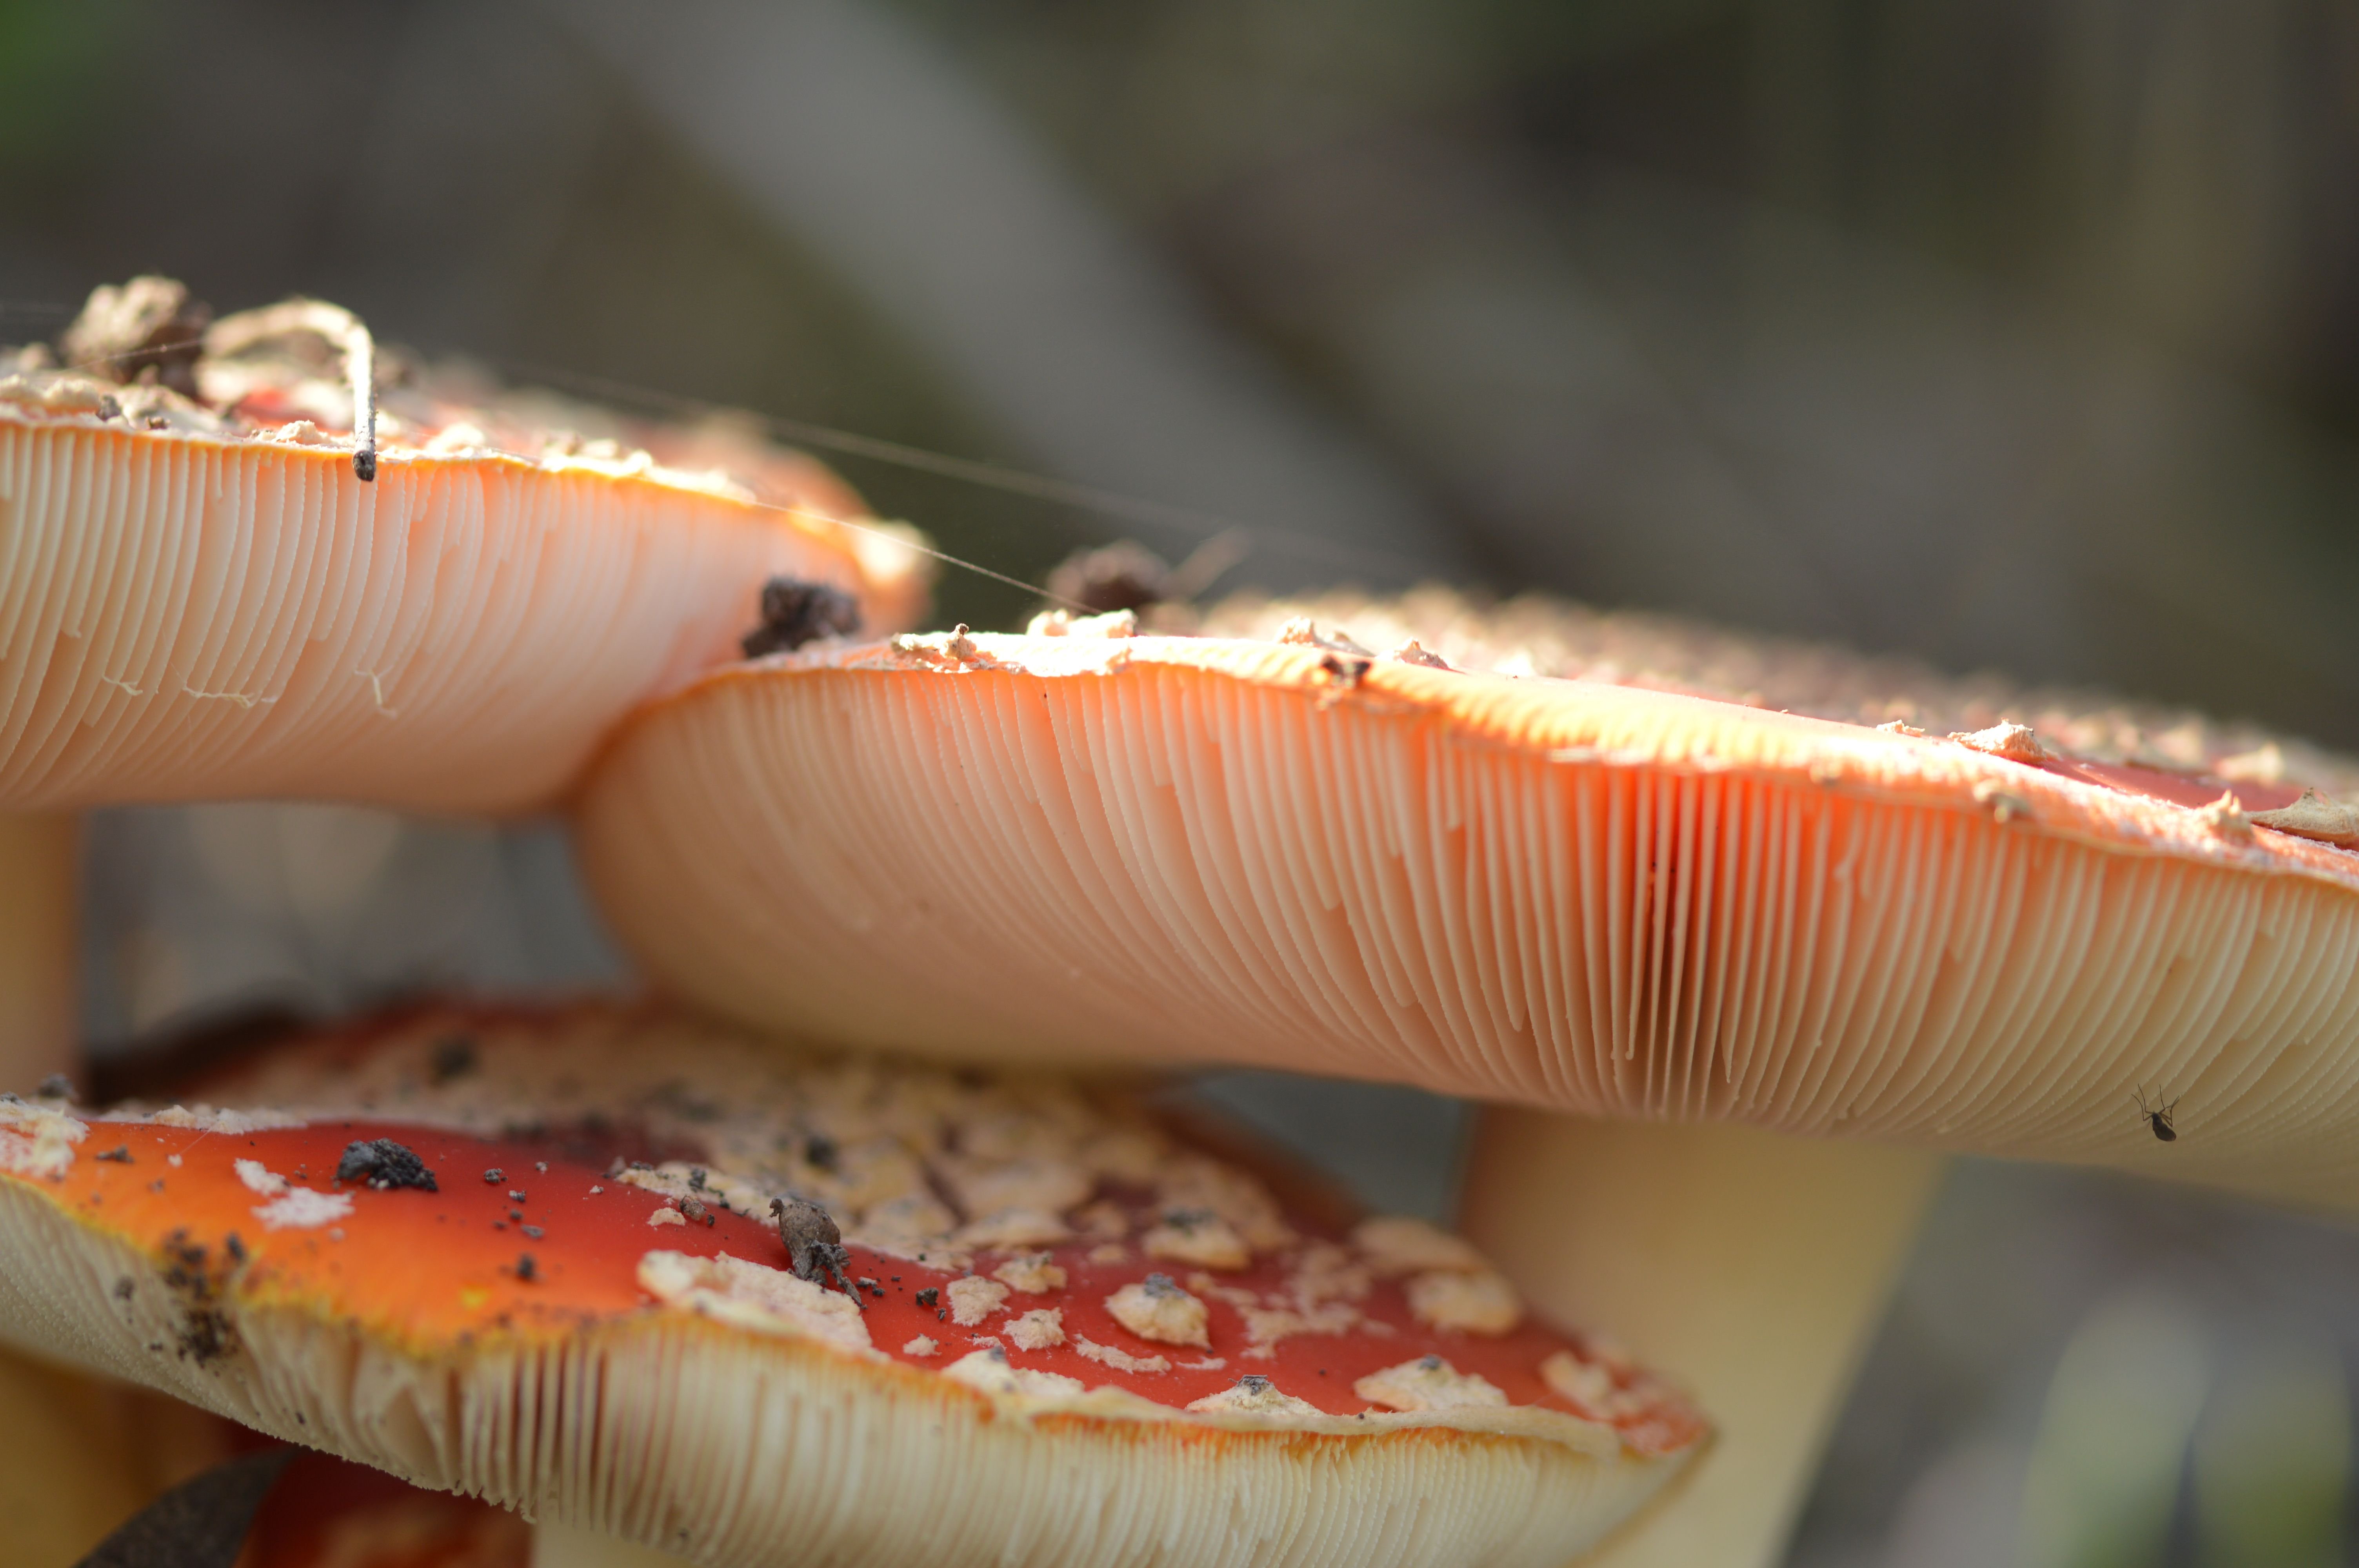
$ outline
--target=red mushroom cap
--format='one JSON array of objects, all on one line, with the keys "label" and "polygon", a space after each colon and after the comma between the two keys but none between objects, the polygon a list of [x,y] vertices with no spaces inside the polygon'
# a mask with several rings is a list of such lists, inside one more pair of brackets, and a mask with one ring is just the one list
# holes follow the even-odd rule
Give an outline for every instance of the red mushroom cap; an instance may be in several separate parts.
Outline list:
[{"label": "red mushroom cap", "polygon": [[[441,1487],[722,1563],[997,1562],[1014,1541],[1037,1560],[1091,1563],[1224,1562],[1247,1540],[1270,1563],[1558,1563],[1614,1526],[1697,1452],[1705,1428],[1684,1400],[1597,1342],[1541,1327],[1471,1247],[1414,1220],[1336,1226],[1103,1092],[1051,1079],[980,1079],[874,1059],[776,1056],[666,1015],[582,1010],[551,1014],[428,1013],[313,1042],[207,1092],[299,1108],[82,1115],[56,1103],[0,1102],[0,1323],[18,1343],[167,1390],[265,1431]],[[843,1249],[800,1272],[772,1206],[803,1199],[842,1217]]]}]

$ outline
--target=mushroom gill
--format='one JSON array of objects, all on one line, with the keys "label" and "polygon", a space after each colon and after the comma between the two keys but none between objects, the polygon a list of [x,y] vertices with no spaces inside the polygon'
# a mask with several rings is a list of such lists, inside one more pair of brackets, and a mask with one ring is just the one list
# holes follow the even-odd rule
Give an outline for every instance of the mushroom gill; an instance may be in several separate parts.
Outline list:
[{"label": "mushroom gill", "polygon": [[[1774,1130],[2124,1166],[2322,1203],[2359,1198],[2359,1008],[2344,952],[2359,936],[2359,857],[2205,809],[2223,782],[2059,757],[2024,762],[1977,735],[1948,740],[1829,722],[1644,689],[1464,674],[1307,643],[957,636],[784,657],[719,671],[635,717],[596,765],[581,804],[586,871],[622,937],[666,985],[750,1022],[858,1043],[998,1058],[1228,1060],[1410,1083],[1483,1098],[1634,1119],[1734,1120]],[[2136,1083],[2168,1085],[2204,1130],[2168,1149],[2137,1132],[2126,1098]],[[2291,787],[2241,784],[2256,807]]]},{"label": "mushroom gill", "polygon": [[[2097,1162],[2329,1205],[2359,1200],[2359,1002],[2344,952],[2359,933],[2359,860],[2308,823],[2346,820],[2299,787],[2351,788],[2359,768],[2282,737],[2096,699],[2032,694],[1655,619],[1520,601],[1487,616],[1434,589],[1388,603],[1353,599],[1150,611],[1150,621],[1251,637],[1135,637],[1130,617],[1043,617],[1037,637],[938,636],[724,669],[636,717],[592,770],[579,819],[587,870],[616,928],[665,985],[760,1025],[982,1057],[1216,1059],[1408,1082],[1496,1101],[1474,1142],[1465,1222],[1531,1298],[1571,1317],[1626,1322],[1643,1354],[1691,1378],[1724,1425],[1681,1499],[1606,1549],[1614,1568],[1772,1563],[1937,1172],[1931,1148]],[[2131,1112],[2136,1085],[2168,1086],[2201,1132],[2163,1146]],[[1309,612],[1343,614],[1391,654],[1321,630]]]}]

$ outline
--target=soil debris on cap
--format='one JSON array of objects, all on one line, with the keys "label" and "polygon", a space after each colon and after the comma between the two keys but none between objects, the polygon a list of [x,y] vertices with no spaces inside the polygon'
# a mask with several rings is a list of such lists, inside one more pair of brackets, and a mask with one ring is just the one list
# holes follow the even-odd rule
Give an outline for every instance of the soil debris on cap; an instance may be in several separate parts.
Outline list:
[{"label": "soil debris on cap", "polygon": [[467,1035],[452,1035],[439,1041],[433,1048],[430,1065],[430,1079],[437,1087],[445,1086],[475,1069],[479,1054],[476,1043]]},{"label": "soil debris on cap", "polygon": [[412,1149],[389,1138],[353,1141],[348,1145],[339,1162],[334,1179],[339,1182],[362,1182],[378,1191],[411,1189],[431,1192],[440,1190],[434,1174]]},{"label": "soil debris on cap", "polygon": [[767,579],[759,595],[759,623],[741,639],[741,647],[746,658],[757,658],[779,652],[790,652],[823,636],[851,636],[860,632],[862,622],[858,602],[853,596],[828,584],[781,576]]},{"label": "soil debris on cap", "polygon": [[226,1281],[222,1271],[212,1264],[207,1248],[179,1229],[164,1240],[162,1281],[180,1309],[180,1320],[175,1334],[177,1354],[202,1367],[230,1354],[237,1346],[236,1330],[222,1301]]},{"label": "soil debris on cap", "polygon": [[82,312],[58,339],[59,355],[65,364],[125,384],[150,379],[188,398],[199,395],[195,370],[212,313],[205,304],[191,298],[184,284],[162,276],[142,276],[121,286],[103,286],[93,290]]},{"label": "soil debris on cap", "polygon": [[1136,611],[1149,609],[1170,597],[1172,570],[1161,558],[1135,542],[1122,541],[1108,546],[1079,551],[1050,571],[1046,586],[1050,594],[1070,605],[1079,605],[1091,616],[1123,611]]}]

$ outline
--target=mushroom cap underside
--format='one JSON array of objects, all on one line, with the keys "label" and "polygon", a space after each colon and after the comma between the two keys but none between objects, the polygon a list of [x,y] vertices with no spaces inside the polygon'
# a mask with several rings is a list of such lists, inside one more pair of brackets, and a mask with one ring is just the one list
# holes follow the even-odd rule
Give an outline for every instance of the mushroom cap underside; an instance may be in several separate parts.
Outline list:
[{"label": "mushroom cap underside", "polygon": [[[599,738],[629,706],[735,655],[765,579],[778,575],[828,584],[857,598],[875,628],[912,612],[925,579],[909,551],[840,524],[862,515],[854,498],[816,465],[718,428],[656,436],[679,461],[738,459],[738,474],[667,468],[647,453],[573,439],[520,455],[486,447],[483,430],[462,421],[380,439],[374,482],[355,477],[352,441],[300,418],[275,427],[251,424],[255,396],[219,415],[154,386],[118,388],[73,371],[25,371],[0,380],[0,808],[273,795],[339,799],[430,811],[506,812],[543,806],[566,785]],[[126,406],[144,398],[169,409],[136,421]]]},{"label": "mushroom cap underside", "polygon": [[[657,1012],[419,1013],[277,1055],[242,1087],[306,1086],[311,1108],[86,1114],[49,1102],[0,1104],[0,1334],[31,1348],[159,1388],[270,1433],[549,1519],[589,1526],[715,1565],[857,1563],[1558,1563],[1639,1507],[1699,1449],[1705,1429],[1684,1401],[1602,1345],[1523,1318],[1451,1328],[1432,1303],[1484,1271],[1463,1242],[1407,1221],[1324,1234],[1241,1174],[1056,1079],[981,1079],[864,1058],[789,1057]],[[842,1283],[799,1278],[759,1195],[808,1185],[847,1219]],[[926,1184],[962,1205],[936,1241],[911,1240],[894,1173],[922,1152]],[[1029,1192],[1050,1227],[1011,1241],[995,1198]],[[1161,1183],[1176,1173],[1211,1208],[1177,1215]],[[681,1157],[631,1163],[604,1146]]]},{"label": "mushroom cap underside", "polygon": [[[784,656],[720,670],[634,716],[591,769],[577,825],[589,881],[624,941],[667,987],[760,1027],[983,1059],[1232,1060],[1625,1118],[1742,1120],[1774,1129],[2126,1167],[2328,1204],[2359,1198],[2359,857],[2333,844],[2255,824],[2299,817],[2292,787],[2219,778],[2053,754],[2026,730],[1942,740],[1625,687],[1473,675],[1310,643],[959,635]],[[2164,1147],[2134,1108],[2137,1091],[2176,1102],[2181,1138]]]}]

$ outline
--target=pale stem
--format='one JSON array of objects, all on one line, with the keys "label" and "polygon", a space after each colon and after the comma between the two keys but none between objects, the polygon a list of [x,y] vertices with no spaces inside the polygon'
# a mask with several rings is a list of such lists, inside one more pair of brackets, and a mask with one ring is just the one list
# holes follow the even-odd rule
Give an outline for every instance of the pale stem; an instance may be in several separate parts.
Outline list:
[{"label": "pale stem", "polygon": [[1788,1138],[1743,1127],[1599,1121],[1518,1108],[1484,1111],[1468,1177],[1462,1225],[1545,1314],[1568,1326],[1605,1332],[1692,1391],[1716,1428],[1715,1444],[1673,1492],[1587,1560],[1604,1568],[1769,1568],[1777,1562],[1868,1338],[1879,1321],[1940,1170],[1939,1155],[1865,1144]]},{"label": "pale stem", "polygon": [[75,1062],[78,826],[72,815],[0,814],[0,1089],[30,1094],[48,1075],[70,1071]]},{"label": "pale stem", "polygon": [[536,1525],[530,1568],[693,1568],[686,1560],[588,1528],[542,1521]]},{"label": "pale stem", "polygon": [[[9,1520],[9,1547],[0,1557],[14,1568],[69,1568],[134,1510],[221,1455],[220,1422],[174,1401],[0,1347],[0,1518]],[[48,1076],[76,1066],[79,823],[71,814],[0,814],[0,1088],[29,1095]]]},{"label": "pale stem", "polygon": [[123,1461],[127,1405],[93,1379],[43,1365],[11,1350],[0,1352],[0,1506],[9,1521],[7,1560],[25,1568],[70,1568],[150,1498],[145,1477]]}]

